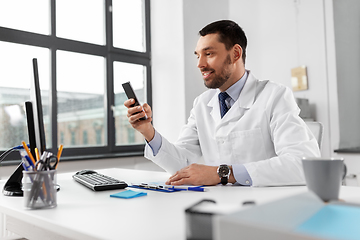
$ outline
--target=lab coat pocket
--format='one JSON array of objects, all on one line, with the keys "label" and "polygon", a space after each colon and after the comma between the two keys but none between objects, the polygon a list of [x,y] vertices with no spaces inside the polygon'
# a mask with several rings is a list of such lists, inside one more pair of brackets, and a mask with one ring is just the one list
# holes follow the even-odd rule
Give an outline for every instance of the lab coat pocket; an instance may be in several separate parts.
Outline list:
[{"label": "lab coat pocket", "polygon": [[249,162],[262,160],[266,159],[266,152],[260,127],[248,130],[232,132],[229,136],[229,140],[232,142],[232,163],[245,163]]}]

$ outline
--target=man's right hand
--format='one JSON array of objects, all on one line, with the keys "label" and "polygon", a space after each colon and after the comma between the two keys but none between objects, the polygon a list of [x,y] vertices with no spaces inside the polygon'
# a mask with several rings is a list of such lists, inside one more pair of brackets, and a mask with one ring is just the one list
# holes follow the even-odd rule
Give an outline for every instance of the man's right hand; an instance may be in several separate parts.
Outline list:
[{"label": "man's right hand", "polygon": [[[152,119],[152,114],[151,107],[146,103],[142,105],[144,106],[137,106],[133,107],[131,106],[135,103],[135,99],[130,99],[124,102],[124,106],[128,108],[128,111],[127,115],[129,122],[132,126],[135,129],[141,133],[149,143],[153,138],[155,134],[155,130],[152,125],[151,123]],[[144,117],[146,112],[147,119],[145,120],[140,120],[140,118]]]}]

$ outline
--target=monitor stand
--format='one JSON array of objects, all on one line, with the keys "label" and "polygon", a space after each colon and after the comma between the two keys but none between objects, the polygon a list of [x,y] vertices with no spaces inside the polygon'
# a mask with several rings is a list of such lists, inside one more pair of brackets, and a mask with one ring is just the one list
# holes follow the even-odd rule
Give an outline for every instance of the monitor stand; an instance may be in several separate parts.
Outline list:
[{"label": "monitor stand", "polygon": [[24,170],[22,164],[20,163],[16,170],[13,173],[5,184],[3,190],[3,194],[7,196],[23,196],[22,185],[22,181],[23,175],[22,171]]}]

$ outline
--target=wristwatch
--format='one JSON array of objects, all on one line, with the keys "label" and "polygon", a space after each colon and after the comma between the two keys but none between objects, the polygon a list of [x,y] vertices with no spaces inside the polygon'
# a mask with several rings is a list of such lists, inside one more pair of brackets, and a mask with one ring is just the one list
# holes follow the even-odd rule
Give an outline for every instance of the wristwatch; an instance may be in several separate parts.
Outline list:
[{"label": "wristwatch", "polygon": [[221,180],[221,184],[225,185],[229,182],[228,181],[231,171],[228,165],[224,164],[222,164],[218,167],[217,172]]}]

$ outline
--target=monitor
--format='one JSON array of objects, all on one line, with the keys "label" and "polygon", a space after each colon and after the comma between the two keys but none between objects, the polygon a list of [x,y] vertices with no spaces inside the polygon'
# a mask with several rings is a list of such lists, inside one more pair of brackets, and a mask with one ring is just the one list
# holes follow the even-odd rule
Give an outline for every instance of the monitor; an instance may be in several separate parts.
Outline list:
[{"label": "monitor", "polygon": [[[43,114],[41,96],[40,85],[39,81],[38,66],[37,60],[35,57],[33,60],[33,77],[31,82],[30,91],[30,98],[32,105],[33,119],[35,138],[35,146],[32,146],[31,145],[31,139],[30,141],[30,145],[31,151],[33,151],[34,147],[38,149],[40,155],[46,150],[45,129],[44,131]],[[33,126],[30,126],[28,123],[28,128]],[[29,136],[29,140],[31,138],[30,134]]]},{"label": "monitor", "polygon": [[[39,80],[38,67],[37,60],[35,57],[32,61],[33,68],[33,72],[30,87],[30,101],[25,102],[25,106],[27,119],[27,125],[29,138],[30,150],[33,156],[35,157],[35,149],[36,147],[39,151],[40,156],[46,149],[45,133],[44,129],[43,116],[41,96]],[[22,172],[24,169],[21,162],[17,168],[5,184],[3,190],[3,194],[9,196],[23,196],[22,185],[22,179],[23,175]]]}]

